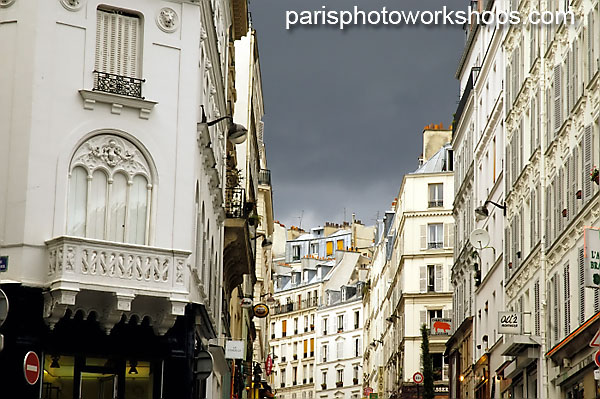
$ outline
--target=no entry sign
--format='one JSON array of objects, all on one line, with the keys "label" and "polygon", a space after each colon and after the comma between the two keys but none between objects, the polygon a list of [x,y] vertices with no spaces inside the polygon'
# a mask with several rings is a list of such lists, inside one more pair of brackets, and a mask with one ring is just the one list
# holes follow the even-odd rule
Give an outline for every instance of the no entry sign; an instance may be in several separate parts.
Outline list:
[{"label": "no entry sign", "polygon": [[32,385],[36,384],[39,378],[40,372],[40,363],[39,358],[35,352],[29,351],[25,356],[23,369],[25,378],[28,384]]}]

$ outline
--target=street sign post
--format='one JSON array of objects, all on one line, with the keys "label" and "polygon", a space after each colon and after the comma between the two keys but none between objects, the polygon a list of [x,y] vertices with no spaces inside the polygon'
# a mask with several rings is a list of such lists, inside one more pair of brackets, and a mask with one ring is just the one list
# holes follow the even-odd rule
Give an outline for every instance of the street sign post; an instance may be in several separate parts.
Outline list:
[{"label": "street sign post", "polygon": [[25,355],[23,367],[24,375],[25,379],[29,385],[35,385],[39,379],[40,371],[40,363],[39,358],[35,352],[30,351]]},{"label": "street sign post", "polygon": [[205,380],[212,373],[213,369],[213,358],[210,352],[206,351],[201,351],[195,358],[195,369],[194,373],[197,379],[201,380]]},{"label": "street sign post", "polygon": [[413,381],[417,384],[419,384],[423,382],[423,378],[424,378],[422,373],[420,372],[415,372],[413,376]]}]

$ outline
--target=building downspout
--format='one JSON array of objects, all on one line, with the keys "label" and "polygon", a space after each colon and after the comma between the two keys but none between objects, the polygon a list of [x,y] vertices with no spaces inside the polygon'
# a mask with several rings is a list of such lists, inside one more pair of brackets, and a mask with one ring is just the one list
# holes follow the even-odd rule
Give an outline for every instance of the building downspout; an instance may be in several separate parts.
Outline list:
[{"label": "building downspout", "polygon": [[540,249],[540,265],[541,269],[540,288],[540,317],[543,322],[540,325],[540,334],[542,338],[540,353],[540,365],[541,377],[537,385],[542,385],[539,390],[541,399],[545,399],[549,397],[549,387],[547,362],[544,356],[547,350],[547,340],[546,331],[550,320],[546,318],[547,304],[546,296],[547,278],[546,250],[547,246],[546,238],[548,233],[545,229],[546,223],[542,223],[542,219],[546,213],[546,188],[545,162],[546,134],[548,127],[548,115],[546,113],[547,108],[545,91],[546,91],[546,69],[544,53],[546,42],[546,35],[540,34],[539,47],[541,82],[540,89],[542,90],[540,94],[540,115],[541,121],[539,135],[540,133],[540,185],[541,189],[540,196],[540,231],[544,233],[540,235],[541,242]]}]

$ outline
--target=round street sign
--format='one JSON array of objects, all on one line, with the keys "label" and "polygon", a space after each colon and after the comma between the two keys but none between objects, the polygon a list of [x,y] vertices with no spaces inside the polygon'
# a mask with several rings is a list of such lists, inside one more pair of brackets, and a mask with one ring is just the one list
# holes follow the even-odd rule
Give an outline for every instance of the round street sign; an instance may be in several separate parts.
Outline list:
[{"label": "round street sign", "polygon": [[196,365],[194,373],[197,378],[201,380],[205,380],[212,373],[213,369],[213,358],[211,353],[204,350],[199,353],[195,358]]},{"label": "round street sign", "polygon": [[8,299],[5,293],[0,289],[0,326],[2,326],[7,317],[8,313],[9,307]]},{"label": "round street sign", "polygon": [[28,384],[32,385],[36,384],[39,378],[40,372],[40,363],[39,358],[35,352],[29,351],[25,356],[23,369],[25,378]]},{"label": "round street sign", "polygon": [[415,372],[413,376],[413,381],[418,384],[422,383],[424,378],[422,373],[420,372]]},{"label": "round street sign", "polygon": [[594,360],[597,366],[600,367],[600,350],[598,351],[597,351],[594,357]]},{"label": "round street sign", "polygon": [[266,318],[269,313],[269,309],[266,304],[260,303],[253,307],[253,312],[255,317],[260,318]]}]

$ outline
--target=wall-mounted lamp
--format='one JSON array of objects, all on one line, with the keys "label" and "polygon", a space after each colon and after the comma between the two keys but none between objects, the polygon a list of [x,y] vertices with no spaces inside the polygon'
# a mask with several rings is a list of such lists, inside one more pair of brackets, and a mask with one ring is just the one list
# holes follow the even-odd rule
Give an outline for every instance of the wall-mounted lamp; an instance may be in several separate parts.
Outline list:
[{"label": "wall-mounted lamp", "polygon": [[489,210],[487,209],[487,205],[488,203],[493,205],[503,210],[504,212],[504,216],[506,216],[506,205],[501,205],[492,201],[487,200],[489,201],[485,201],[483,205],[478,207],[474,210],[476,218],[479,221],[486,219],[489,215]]},{"label": "wall-mounted lamp", "polygon": [[207,128],[216,124],[226,119],[229,121],[229,127],[227,133],[227,139],[234,144],[239,144],[243,143],[246,139],[248,130],[243,126],[239,124],[234,123],[232,116],[227,115],[216,119],[212,121],[208,122],[204,111],[204,107],[202,104],[202,118],[200,124],[202,124]]},{"label": "wall-mounted lamp", "polygon": [[137,365],[138,364],[137,360],[130,360],[130,368],[128,372],[130,374],[138,374]]},{"label": "wall-mounted lamp", "polygon": [[400,317],[393,314],[391,315],[385,320],[389,323],[394,323],[394,319],[398,319],[399,321]]},{"label": "wall-mounted lamp", "polygon": [[262,237],[264,238],[260,246],[264,248],[272,246],[273,244],[272,240],[266,237],[267,236],[263,233],[259,233],[253,237],[249,238],[252,240],[255,240],[260,237]]}]

